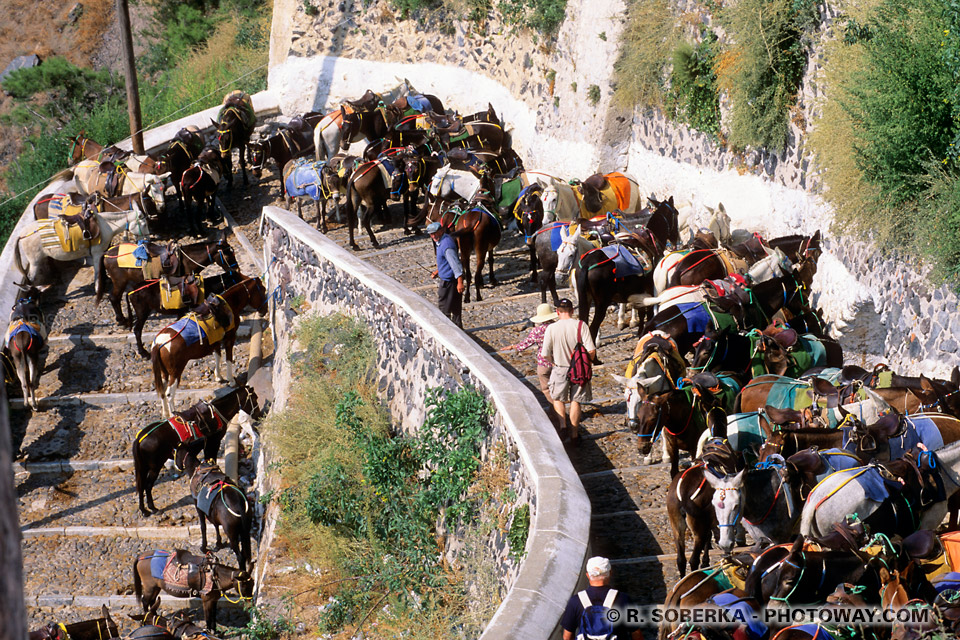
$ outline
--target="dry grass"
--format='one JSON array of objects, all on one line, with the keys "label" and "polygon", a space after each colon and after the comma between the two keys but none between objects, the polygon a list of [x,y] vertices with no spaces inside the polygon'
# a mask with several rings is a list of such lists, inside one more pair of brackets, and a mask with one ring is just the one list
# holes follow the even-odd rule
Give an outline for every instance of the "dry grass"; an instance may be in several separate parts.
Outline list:
[{"label": "dry grass", "polygon": [[628,19],[622,36],[621,55],[615,66],[616,88],[613,100],[618,107],[630,109],[638,105],[649,106],[660,106],[664,102],[661,82],[671,53],[681,38],[681,30],[667,0],[629,0],[628,5]]}]

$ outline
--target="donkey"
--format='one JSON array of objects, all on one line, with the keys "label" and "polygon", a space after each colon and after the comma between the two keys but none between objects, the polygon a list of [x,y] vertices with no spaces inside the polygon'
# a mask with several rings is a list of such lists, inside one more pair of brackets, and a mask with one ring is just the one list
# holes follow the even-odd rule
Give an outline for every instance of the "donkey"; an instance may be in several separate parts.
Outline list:
[{"label": "donkey", "polygon": [[192,274],[166,280],[170,287],[178,287],[182,303],[177,309],[164,305],[160,286],[167,286],[160,280],[151,280],[126,295],[128,316],[134,321],[133,330],[140,355],[146,359],[150,359],[150,352],[145,349],[142,342],[142,330],[147,320],[153,312],[180,317],[189,309],[201,303],[205,295],[221,294],[230,287],[247,278],[237,271],[234,271],[204,278]]},{"label": "donkey", "polygon": [[[206,524],[208,518],[213,525],[216,535],[216,550],[229,545],[236,557],[241,571],[246,571],[251,559],[250,542],[253,510],[243,490],[232,480],[221,471],[215,460],[200,461],[195,455],[188,454],[184,459],[184,467],[190,479],[191,494],[196,501],[196,507],[200,524],[202,541],[201,550],[206,554],[208,550]],[[230,544],[224,545],[221,536],[221,527]]]},{"label": "donkey", "polygon": [[[273,159],[279,168],[282,172],[290,161],[296,159],[313,154],[314,150],[313,146],[312,129],[306,126],[299,128],[295,126],[288,126],[279,129],[274,135],[249,142],[251,168],[253,175],[259,179],[268,160]],[[285,181],[282,174],[280,182],[280,189],[281,199],[286,197]]]},{"label": "donkey", "polygon": [[485,260],[488,260],[491,286],[496,286],[497,282],[494,275],[494,258],[493,251],[501,239],[502,228],[499,220],[482,202],[478,202],[461,215],[452,234],[459,245],[465,280],[464,302],[470,303],[470,284],[472,279],[470,267],[470,253],[475,251],[477,257],[476,278],[476,301],[482,301],[481,289],[484,285],[483,270]]},{"label": "donkey", "polygon": [[618,211],[628,214],[638,212],[642,205],[642,200],[639,193],[639,185],[635,179],[622,173],[615,172],[608,174],[594,174],[576,185],[582,197],[581,204],[581,215],[588,218],[603,213]]},{"label": "donkey", "polygon": [[139,173],[112,168],[104,173],[104,169],[110,164],[84,160],[72,170],[65,171],[63,175],[68,176],[72,174],[77,191],[83,194],[99,193],[107,197],[112,197],[137,194],[145,194],[156,203],[156,209],[162,211],[165,206],[164,192],[171,173],[156,174]]},{"label": "donkey", "polygon": [[[217,603],[224,592],[235,588],[242,599],[248,599],[253,595],[254,580],[245,569],[235,569],[215,561],[208,556],[197,556],[182,549],[168,551],[158,550],[138,556],[133,564],[134,591],[146,615],[158,606],[161,591],[177,597],[189,597],[196,594],[200,596],[207,629],[216,632]],[[152,628],[166,631],[165,626]]]},{"label": "donkey", "polygon": [[71,623],[50,623],[38,630],[29,632],[27,640],[107,640],[113,638],[120,638],[119,628],[111,617],[106,605],[102,605],[100,618]]},{"label": "donkey", "polygon": [[152,490],[166,461],[174,458],[178,468],[183,468],[183,456],[196,455],[202,448],[205,459],[215,459],[229,422],[239,414],[242,426],[249,428],[249,419],[259,417],[259,400],[251,387],[244,386],[212,401],[200,401],[185,411],[177,412],[168,420],[151,423],[138,432],[132,445],[136,485],[141,513],[147,517],[158,511],[154,504]]},{"label": "donkey", "polygon": [[86,137],[82,130],[77,136],[70,137],[73,147],[71,153],[70,164],[74,165],[83,160],[93,160],[97,162],[110,161],[121,161],[127,170],[138,173],[158,174],[163,172],[161,159],[148,154],[141,155],[122,150],[113,145],[105,147]]},{"label": "donkey", "polygon": [[161,401],[162,415],[170,418],[175,395],[183,370],[189,361],[212,354],[216,356],[214,372],[222,382],[224,378],[220,370],[221,354],[225,349],[227,368],[226,381],[236,387],[233,372],[233,350],[238,327],[239,315],[248,305],[262,314],[266,311],[268,299],[262,280],[251,278],[231,287],[220,296],[209,298],[207,302],[176,322],[160,331],[154,341],[151,351],[151,360],[156,391]]},{"label": "donkey", "polygon": [[[117,323],[123,327],[130,327],[134,321],[132,317],[128,319],[123,314],[121,306],[121,297],[129,288],[143,285],[147,280],[141,267],[134,266],[128,267],[120,265],[121,258],[125,258],[136,250],[136,246],[131,243],[122,243],[111,248],[100,257],[98,276],[96,280],[96,293],[95,304],[99,304],[107,290],[107,281],[111,282],[110,301],[114,310]],[[215,237],[207,241],[179,246],[174,250],[177,266],[170,275],[175,276],[200,273],[207,265],[216,264],[228,272],[237,270],[238,264],[234,253],[223,233],[218,233]],[[165,251],[170,252],[168,247],[147,243],[145,247],[146,253],[153,257],[161,257]]]},{"label": "donkey", "polygon": [[248,180],[246,172],[246,147],[256,124],[256,116],[253,109],[251,96],[241,91],[234,91],[226,96],[216,121],[211,120],[217,131],[218,149],[223,166],[223,170],[226,174],[229,188],[233,188],[233,171],[232,150],[237,147],[244,186],[248,185]]},{"label": "donkey", "polygon": [[160,156],[161,167],[170,173],[170,178],[175,187],[178,203],[182,210],[184,201],[181,185],[182,175],[198,157],[204,146],[204,138],[196,126],[191,125],[180,130]]},{"label": "donkey", "polygon": [[354,228],[360,224],[367,232],[374,247],[380,247],[371,227],[372,217],[378,213],[385,219],[387,215],[387,202],[390,196],[402,196],[404,200],[404,212],[409,209],[410,194],[405,189],[406,174],[403,170],[396,167],[393,160],[382,156],[376,160],[363,163],[356,168],[348,181],[346,203],[347,209],[349,244],[353,250],[360,250],[354,239]]},{"label": "donkey", "polygon": [[[559,300],[557,292],[557,272],[566,277],[575,266],[573,256],[579,256],[595,247],[579,233],[579,227],[571,231],[572,223],[554,222],[544,226],[535,233],[534,244],[536,251],[537,260],[541,267],[539,282],[542,303],[546,303],[546,290],[550,290],[555,306]],[[562,248],[570,255],[568,262],[565,258],[563,267],[560,266],[560,252]],[[576,277],[570,277],[571,288]]]},{"label": "donkey", "polygon": [[5,339],[5,347],[11,355],[22,388],[24,402],[29,403],[34,411],[39,409],[36,393],[43,368],[40,361],[40,353],[46,343],[47,333],[44,316],[40,304],[40,291],[36,287],[17,284],[21,292],[13,308]]},{"label": "donkey", "polygon": [[[190,167],[185,170],[181,177],[180,188],[183,194],[184,200],[183,210],[197,235],[203,235],[204,231],[202,218],[217,220],[215,204],[215,198],[223,171],[221,161],[214,150],[208,149],[203,151]],[[193,203],[196,203],[196,213],[192,216]],[[206,204],[206,211],[202,210]],[[229,152],[226,157],[230,158]],[[228,173],[231,178],[232,183],[232,175]]]}]

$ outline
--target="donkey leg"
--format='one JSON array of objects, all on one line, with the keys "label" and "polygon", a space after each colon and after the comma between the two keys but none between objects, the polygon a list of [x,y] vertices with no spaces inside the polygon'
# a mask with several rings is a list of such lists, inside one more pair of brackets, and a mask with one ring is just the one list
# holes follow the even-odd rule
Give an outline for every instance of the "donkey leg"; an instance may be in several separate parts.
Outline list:
[{"label": "donkey leg", "polygon": [[476,301],[482,301],[481,291],[484,285],[483,271],[484,265],[484,255],[478,247],[476,254],[477,254],[477,269],[475,286],[476,288]]},{"label": "donkey leg", "polygon": [[220,382],[226,382],[226,378],[221,373],[222,369],[221,362],[222,358],[222,354],[220,349],[218,349],[214,352],[215,360],[213,368],[213,372],[216,378]]},{"label": "donkey leg", "polygon": [[228,340],[225,345],[225,349],[227,373],[227,380],[231,387],[236,387],[236,381],[233,372],[233,349],[234,345],[233,340]]},{"label": "donkey leg", "polygon": [[[148,469],[146,476],[144,479],[144,496],[141,496],[141,511],[143,511],[143,498],[145,495],[146,501],[146,505],[150,512],[154,512],[158,511],[155,505],[152,493],[153,488],[159,476],[162,469],[162,466],[157,468],[152,467]],[[146,515],[150,515],[148,512]]]},{"label": "donkey leg", "polygon": [[627,326],[626,315],[626,303],[620,303],[618,307],[617,326],[618,330],[621,330]]},{"label": "donkey leg", "polygon": [[499,284],[495,276],[494,271],[494,248],[490,247],[488,251],[488,260],[489,278],[491,286],[495,288]]},{"label": "donkey leg", "polygon": [[686,533],[688,524],[686,518],[682,513],[676,514],[671,513],[670,518],[671,522],[674,526],[675,545],[677,557],[676,562],[678,572],[681,578],[685,575],[687,563],[686,555]]},{"label": "donkey leg", "polygon": [[319,199],[316,201],[317,211],[317,229],[324,233],[328,232],[326,221],[326,199]]},{"label": "donkey leg", "polygon": [[175,406],[175,395],[181,379],[178,377],[170,380],[170,384],[167,387],[165,395],[166,399],[166,405],[167,417],[172,417],[172,407]]}]

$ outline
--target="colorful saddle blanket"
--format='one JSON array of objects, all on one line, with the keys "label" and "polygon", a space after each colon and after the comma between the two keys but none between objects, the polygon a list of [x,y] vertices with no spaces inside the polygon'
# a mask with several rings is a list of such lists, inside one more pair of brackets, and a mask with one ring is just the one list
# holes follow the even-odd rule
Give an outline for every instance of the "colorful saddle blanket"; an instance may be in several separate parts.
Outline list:
[{"label": "colorful saddle blanket", "polygon": [[[159,281],[162,308],[169,310],[178,310],[183,309],[190,305],[183,300],[183,295],[179,285],[171,283],[169,278],[165,275],[161,275]],[[199,299],[202,300],[204,296],[204,287],[202,278],[198,275],[195,276],[199,293]]]},{"label": "colorful saddle blanket", "polygon": [[[206,594],[213,590],[213,586],[209,571],[205,570],[198,570],[195,565],[190,564],[184,565],[177,563],[175,555],[171,554],[164,567],[162,577],[166,587],[185,592],[202,594]],[[201,585],[198,589],[190,585],[191,568],[195,568],[196,573],[198,573],[202,580]]]},{"label": "colorful saddle blanket", "polygon": [[52,195],[49,201],[48,207],[49,217],[53,218],[57,216],[72,216],[81,214],[83,210],[83,205],[74,204],[71,195],[67,194],[58,193]]},{"label": "colorful saddle blanket", "polygon": [[760,425],[760,412],[750,412],[748,413],[735,413],[727,416],[727,432],[726,437],[732,449],[737,452],[745,452],[759,450],[765,441],[765,435]]},{"label": "colorful saddle blanket", "polygon": [[[233,318],[227,327],[221,326],[213,316],[203,317],[191,312],[168,327],[182,337],[188,346],[197,343],[216,344],[222,340],[226,332],[234,327],[235,323]],[[164,337],[165,332],[161,332],[155,339],[154,344],[164,345],[168,339]]]},{"label": "colorful saddle blanket", "polygon": [[410,109],[417,113],[423,113],[431,110],[432,106],[427,98],[421,94],[414,94],[412,95],[407,95],[406,98],[407,104]]},{"label": "colorful saddle blanket", "polygon": [[323,192],[321,172],[325,165],[325,161],[314,161],[307,158],[298,158],[291,167],[285,177],[285,187],[288,195],[295,197],[306,196],[316,201],[322,199]]},{"label": "colorful saddle blanket", "polygon": [[732,612],[731,618],[742,622],[746,631],[746,635],[749,640],[759,640],[766,637],[768,633],[768,627],[763,622],[759,614],[748,602],[732,593],[722,592],[710,597],[709,601],[723,609]]},{"label": "colorful saddle blanket", "polygon": [[631,188],[631,182],[626,176],[618,172],[606,174],[605,177],[610,185],[616,200],[617,209],[621,210],[625,210],[628,206],[630,202]]},{"label": "colorful saddle blanket", "polygon": [[549,234],[551,250],[556,251],[561,246],[563,239],[561,233],[561,229],[565,228],[569,228],[569,223],[555,222],[543,227],[537,231],[537,235],[544,233]]},{"label": "colorful saddle blanket", "polygon": [[182,444],[190,443],[204,437],[199,428],[199,424],[185,420],[180,416],[174,416],[167,421],[172,426],[176,433]]},{"label": "colorful saddle blanket", "polygon": [[815,336],[811,334],[804,334],[798,337],[797,344],[791,349],[791,356],[797,369],[798,373],[802,373],[812,368],[826,366],[826,350],[822,342]]},{"label": "colorful saddle blanket", "polygon": [[21,319],[13,321],[9,326],[5,338],[5,345],[8,349],[12,341],[17,334],[22,333],[27,333],[30,337],[31,341],[35,339],[42,339],[44,335],[43,328],[38,324]]},{"label": "colorful saddle blanket", "polygon": [[646,265],[642,264],[635,255],[622,245],[618,244],[602,247],[601,250],[606,256],[614,262],[614,273],[616,279],[627,278],[625,277],[643,275],[651,270],[652,265]]},{"label": "colorful saddle blanket", "polygon": [[41,242],[45,248],[58,248],[67,253],[89,250],[90,244],[99,244],[100,237],[93,241],[84,238],[84,230],[78,225],[69,225],[62,217],[37,221]]}]

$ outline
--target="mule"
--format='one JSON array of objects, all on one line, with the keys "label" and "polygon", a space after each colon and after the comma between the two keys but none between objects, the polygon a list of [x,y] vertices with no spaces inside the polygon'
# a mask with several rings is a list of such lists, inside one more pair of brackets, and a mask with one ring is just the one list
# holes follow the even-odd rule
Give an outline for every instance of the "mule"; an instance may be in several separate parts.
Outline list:
[{"label": "mule", "polygon": [[606,174],[595,174],[575,185],[582,197],[581,204],[581,215],[588,218],[596,215],[614,211],[620,211],[627,214],[638,212],[642,205],[642,201],[639,193],[639,185],[634,178],[618,172]]},{"label": "mule", "polygon": [[[267,161],[272,159],[276,164],[281,173],[290,161],[299,158],[314,154],[312,131],[310,127],[298,128],[293,126],[281,127],[274,135],[249,142],[251,170],[256,179],[260,179]],[[281,174],[280,191],[281,198],[286,198],[285,174]]]},{"label": "mule", "polygon": [[48,258],[57,261],[70,261],[93,257],[94,280],[100,277],[100,269],[101,259],[115,236],[124,231],[129,231],[137,237],[143,237],[149,235],[148,223],[143,210],[136,207],[131,210],[119,212],[106,212],[92,213],[100,232],[100,241],[87,247],[82,246],[67,252],[56,238],[56,232],[46,220],[29,223],[15,245],[15,264],[19,272],[24,276],[26,283],[34,283],[41,270],[43,261]]},{"label": "mule", "polygon": [[154,201],[158,210],[162,211],[165,206],[164,193],[167,181],[170,176],[169,172],[161,174],[150,174],[133,172],[112,168],[106,172],[102,170],[110,163],[100,163],[84,160],[71,170],[67,170],[63,175],[67,176],[72,173],[76,188],[79,193],[87,195],[98,193],[106,197],[113,197],[140,193],[145,194]]},{"label": "mule", "polygon": [[[201,549],[204,553],[208,552],[206,529],[207,518],[213,524],[216,536],[216,550],[229,545],[236,557],[241,571],[246,571],[251,559],[250,544],[253,510],[244,491],[232,480],[221,471],[214,459],[201,462],[195,455],[187,455],[184,459],[184,467],[190,480],[190,491],[196,502],[196,507],[201,529],[202,544]],[[228,540],[228,545],[223,544],[221,533],[221,527]]]},{"label": "mule", "polygon": [[[562,276],[567,277],[571,269],[576,269],[575,261],[572,256],[579,256],[596,247],[574,229],[571,233],[569,228],[574,225],[561,222],[553,222],[543,227],[536,232],[534,242],[537,260],[541,267],[539,281],[542,304],[546,302],[546,292],[549,288],[555,306],[558,301],[556,274],[559,272]],[[569,244],[569,248],[564,249],[571,257],[564,260],[564,264],[561,268],[559,253],[563,246]],[[575,280],[575,276],[569,279],[572,288]]]},{"label": "mule", "polygon": [[409,208],[410,194],[403,189],[406,176],[403,171],[396,168],[391,160],[382,157],[377,160],[361,164],[353,172],[347,184],[346,202],[349,243],[353,250],[360,250],[354,239],[354,228],[360,225],[367,231],[373,247],[380,247],[371,227],[372,217],[379,214],[385,219],[387,215],[387,202],[390,196],[403,196],[405,213]]},{"label": "mule", "polygon": [[[235,569],[203,556],[198,556],[180,549],[169,551],[156,550],[150,553],[138,556],[133,565],[134,591],[136,597],[140,602],[146,615],[158,606],[161,591],[176,597],[191,597],[197,592],[200,596],[207,630],[216,632],[216,620],[217,604],[223,592],[235,588],[242,599],[248,599],[253,595],[254,580],[244,569]],[[154,625],[154,629],[166,630]],[[156,578],[153,573],[161,573]]]},{"label": "mule", "polygon": [[374,141],[386,137],[392,128],[402,117],[402,112],[399,108],[388,105],[369,111],[356,110],[348,112],[345,106],[341,106],[340,121],[340,149],[344,152],[348,151],[351,144],[360,140]]},{"label": "mule", "polygon": [[203,218],[216,221],[219,217],[216,211],[215,198],[223,172],[223,166],[220,159],[212,148],[202,151],[198,158],[182,173],[180,186],[184,201],[183,211],[196,234],[202,236],[204,232]]},{"label": "mule", "polygon": [[470,303],[470,286],[472,279],[470,264],[470,252],[476,252],[477,261],[475,285],[477,302],[482,300],[481,290],[484,285],[483,268],[486,260],[489,266],[489,276],[491,285],[496,287],[497,283],[494,274],[494,249],[502,237],[502,228],[498,218],[481,203],[478,203],[461,215],[452,234],[459,246],[465,281],[464,302]]},{"label": "mule", "polygon": [[769,599],[771,606],[823,602],[835,589],[837,584],[844,583],[858,584],[864,577],[866,566],[861,558],[847,551],[821,551],[805,550],[803,537],[797,537],[787,554],[774,572],[776,587]]},{"label": "mule", "polygon": [[148,154],[137,154],[123,150],[113,145],[105,147],[86,137],[82,130],[77,136],[70,137],[73,147],[71,153],[70,164],[74,165],[83,160],[93,160],[99,163],[106,161],[123,163],[127,170],[137,173],[156,174],[165,172],[161,158]]},{"label": "mule", "polygon": [[20,291],[10,317],[10,322],[6,331],[4,344],[12,359],[17,376],[20,381],[23,394],[24,403],[29,405],[35,411],[39,410],[39,404],[36,395],[43,367],[40,358],[40,353],[46,344],[47,332],[44,315],[40,306],[40,291],[34,286],[27,287],[18,284]]},{"label": "mule", "polygon": [[[145,349],[142,343],[142,330],[147,320],[153,312],[180,317],[189,309],[201,303],[206,295],[221,294],[230,287],[247,278],[235,270],[215,276],[206,277],[200,280],[198,276],[191,275],[170,279],[165,282],[161,280],[151,280],[126,295],[128,315],[133,322],[133,329],[139,354],[146,359],[150,359],[150,352]],[[179,289],[181,303],[175,308],[165,306],[161,289],[165,286]]]},{"label": "mule", "polygon": [[[121,258],[125,258],[137,249],[133,244],[121,244],[111,248],[100,256],[95,289],[96,293],[95,304],[98,305],[107,291],[107,280],[111,284],[110,299],[118,325],[126,328],[133,324],[134,319],[125,317],[121,307],[122,294],[132,287],[139,287],[147,281],[142,267],[121,267],[119,263]],[[199,273],[206,267],[214,263],[228,273],[237,270],[238,264],[234,253],[223,233],[218,233],[214,239],[186,245],[177,245],[172,252],[177,267],[166,275],[175,276]],[[170,253],[170,249],[148,242],[145,248],[147,255],[161,258],[165,250]]]},{"label": "mule", "polygon": [[244,187],[248,184],[246,169],[246,148],[256,123],[256,117],[250,96],[242,91],[235,91],[224,98],[223,106],[218,114],[217,120],[211,122],[216,127],[219,153],[223,171],[226,175],[228,183],[228,188],[233,189],[233,167],[232,152],[234,148],[238,149],[238,153]]},{"label": "mule", "polygon": [[[398,160],[403,163],[403,170],[406,176],[407,188],[410,195],[410,200],[415,206],[419,199],[421,190],[426,192],[434,176],[441,166],[441,160],[434,155],[422,153],[413,148],[407,148],[400,156]],[[405,210],[404,221],[404,234],[419,233],[417,218]]]},{"label": "mule", "polygon": [[215,459],[230,421],[239,414],[241,422],[248,427],[250,418],[256,418],[259,414],[259,402],[254,389],[244,386],[212,401],[200,401],[185,411],[177,412],[169,420],[154,422],[140,430],[137,434],[132,445],[135,478],[140,511],[145,517],[157,512],[152,495],[152,490],[167,460],[173,459],[182,470],[184,455],[195,455],[203,450],[205,459]]},{"label": "mule", "polygon": [[[225,381],[220,369],[221,352],[225,351],[227,368],[226,381],[236,387],[233,372],[233,349],[239,324],[239,315],[248,305],[262,314],[266,311],[268,299],[262,280],[251,278],[233,286],[215,299],[219,303],[203,311],[211,311],[212,319],[205,319],[200,311],[181,319],[159,332],[152,345],[151,358],[155,387],[161,402],[162,416],[172,417],[171,409],[174,405],[174,398],[183,370],[188,362],[212,354],[216,356],[214,371],[220,381]],[[201,322],[205,326],[206,330],[201,330]],[[183,333],[195,331],[184,337]]]},{"label": "mule", "polygon": [[113,620],[106,605],[102,605],[100,618],[70,623],[56,623],[52,622],[37,630],[29,632],[27,640],[105,640],[121,637],[118,626]]},{"label": "mule", "polygon": [[303,220],[302,207],[302,197],[310,197],[316,204],[317,209],[316,226],[322,233],[327,233],[326,214],[327,201],[333,199],[338,210],[340,206],[340,194],[339,185],[334,185],[331,179],[337,177],[336,171],[328,170],[325,161],[311,161],[306,158],[299,158],[288,161],[284,166],[282,172],[282,179],[288,209],[296,200],[297,212],[298,216]]},{"label": "mule", "polygon": [[182,175],[199,156],[204,147],[204,138],[196,126],[191,125],[180,130],[168,144],[166,149],[160,153],[160,160],[163,170],[170,173],[170,180],[174,185],[179,206],[182,210],[184,201],[181,185]]}]

